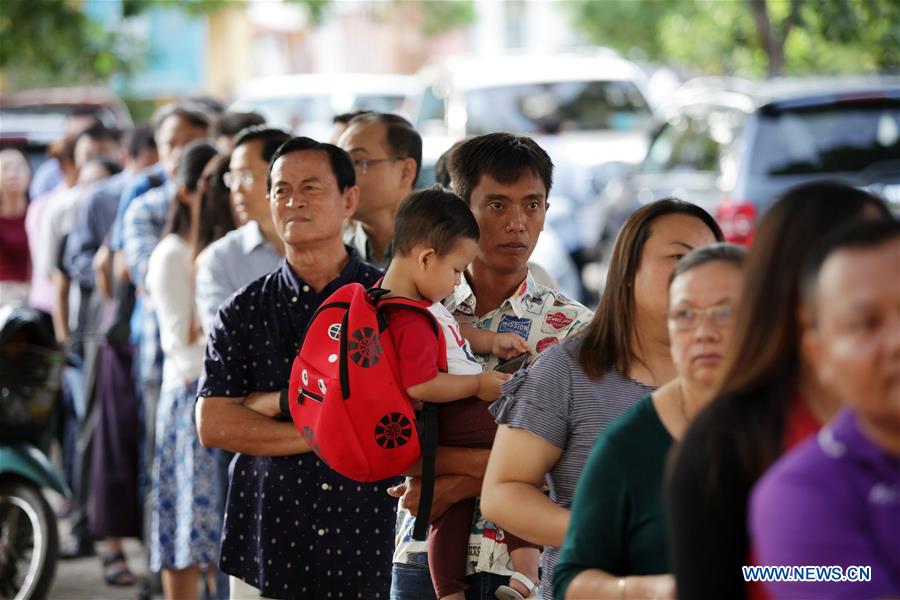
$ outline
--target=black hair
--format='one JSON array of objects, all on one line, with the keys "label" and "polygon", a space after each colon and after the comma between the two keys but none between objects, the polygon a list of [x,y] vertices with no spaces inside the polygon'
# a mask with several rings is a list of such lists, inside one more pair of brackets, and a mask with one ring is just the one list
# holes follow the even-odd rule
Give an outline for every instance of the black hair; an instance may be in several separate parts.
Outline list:
[{"label": "black hair", "polygon": [[744,247],[729,243],[721,242],[714,244],[694,249],[679,260],[669,279],[669,287],[675,278],[700,266],[713,262],[724,262],[739,268],[743,267],[746,259],[747,251]]},{"label": "black hair", "polygon": [[82,168],[92,163],[98,163],[104,167],[108,174],[107,176],[110,177],[119,173],[122,171],[122,166],[114,160],[106,156],[95,156],[86,161]]},{"label": "black hair", "polygon": [[335,115],[332,119],[332,124],[342,124],[347,125],[355,118],[363,115],[372,114],[373,111],[367,110],[358,110],[356,111],[348,112]]},{"label": "black hair", "polygon": [[441,154],[435,163],[434,167],[435,181],[447,189],[452,189],[451,163],[453,159],[453,153],[467,140],[464,138],[456,142],[448,149]]},{"label": "black hair", "polygon": [[464,142],[453,152],[450,166],[454,189],[466,203],[470,204],[472,191],[478,185],[481,175],[487,175],[502,184],[512,184],[519,180],[527,168],[543,181],[548,197],[552,185],[553,175],[553,163],[546,151],[537,144],[533,139],[508,133],[492,133],[475,137]]},{"label": "black hair", "polygon": [[110,141],[118,143],[121,137],[121,132],[117,130],[106,127],[102,122],[95,122],[76,136],[76,142],[83,137],[87,137],[95,141]]},{"label": "black hair", "polygon": [[228,171],[230,155],[220,155],[213,158],[204,170],[206,174],[201,181],[202,193],[196,222],[192,224],[193,257],[194,259],[210,244],[236,228],[231,205],[230,189],[224,184],[224,174]]},{"label": "black hair", "polygon": [[439,256],[451,251],[461,237],[478,241],[480,233],[476,219],[467,205],[455,194],[436,185],[429,188],[410,193],[401,203],[396,216],[394,238],[394,250],[396,255],[401,256],[408,255],[416,245],[424,244],[433,249]]},{"label": "black hair", "polygon": [[724,238],[720,227],[709,213],[697,205],[672,198],[664,198],[645,205],[633,213],[622,226],[616,238],[608,270],[606,284],[594,317],[586,327],[582,329],[584,340],[578,351],[578,362],[583,372],[592,379],[599,380],[613,368],[628,376],[633,364],[640,361],[636,351],[641,346],[636,325],[636,303],[634,295],[634,282],[640,268],[645,245],[653,234],[658,219],[668,215],[683,215],[695,218],[706,226],[720,243]]},{"label": "black hair", "polygon": [[[175,179],[178,184],[185,187],[189,192],[194,192],[197,188],[206,165],[217,155],[217,149],[204,140],[196,140],[186,146],[178,164]],[[192,226],[191,209],[177,197],[170,205],[167,223],[163,234],[174,233],[187,236]]]},{"label": "black hair", "polygon": [[194,103],[174,102],[166,105],[157,110],[153,117],[153,123],[154,131],[158,131],[164,122],[169,118],[173,116],[177,116],[185,120],[192,125],[206,129],[210,126],[211,118],[204,106]]},{"label": "black hair", "polygon": [[319,142],[307,137],[293,137],[277,148],[270,161],[267,176],[267,190],[271,191],[272,183],[272,170],[276,161],[287,154],[302,151],[316,151],[323,152],[328,155],[332,170],[337,182],[339,190],[343,193],[349,188],[356,185],[356,176],[351,158],[344,150],[332,144]]},{"label": "black hair", "polygon": [[187,103],[196,105],[209,114],[216,115],[222,114],[225,110],[225,106],[221,101],[214,97],[209,95],[198,95],[196,96],[191,96],[183,100]]},{"label": "black hair", "polygon": [[263,125],[256,125],[242,129],[237,135],[234,140],[233,145],[235,149],[246,143],[258,140],[262,141],[261,155],[260,156],[263,161],[268,164],[279,147],[291,138],[291,134],[281,129],[267,127]]},{"label": "black hair", "polygon": [[802,278],[802,290],[804,302],[815,313],[818,277],[822,267],[829,257],[838,251],[850,249],[865,249],[875,247],[895,238],[900,238],[900,221],[892,217],[888,217],[872,221],[854,222],[842,227],[826,237],[817,245],[804,266]]},{"label": "black hair", "polygon": [[218,153],[216,148],[208,142],[204,140],[195,140],[186,146],[180,159],[177,169],[175,178],[177,183],[185,187],[190,191],[196,190],[199,181],[204,169],[211,159]]},{"label": "black hair", "polygon": [[408,120],[396,114],[368,111],[364,111],[349,122],[348,126],[360,123],[368,123],[375,122],[384,124],[386,128],[385,139],[392,153],[399,158],[411,158],[415,161],[416,167],[415,177],[412,183],[414,187],[420,173],[422,160],[422,140],[420,135]]},{"label": "black hair", "polygon": [[132,158],[136,158],[145,150],[156,150],[156,144],[153,127],[148,124],[143,124],[135,127],[125,134],[125,145],[128,155]]},{"label": "black hair", "polygon": [[239,112],[227,111],[217,116],[214,120],[211,133],[211,138],[217,138],[221,136],[233,137],[243,130],[249,127],[263,125],[266,119],[261,115],[255,112]]}]

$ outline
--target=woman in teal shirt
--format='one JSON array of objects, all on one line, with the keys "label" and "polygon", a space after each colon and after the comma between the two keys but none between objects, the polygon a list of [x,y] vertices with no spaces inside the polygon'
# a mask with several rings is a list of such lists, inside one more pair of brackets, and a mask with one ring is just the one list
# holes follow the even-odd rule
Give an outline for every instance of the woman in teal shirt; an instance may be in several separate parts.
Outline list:
[{"label": "woman in teal shirt", "polygon": [[670,280],[668,322],[672,359],[679,376],[636,404],[606,429],[597,440],[578,485],[564,546],[554,576],[553,587],[556,600],[599,597],[618,598],[674,597],[675,587],[668,559],[661,496],[665,460],[675,440],[680,439],[693,417],[711,400],[721,361],[729,341],[734,308],[742,292],[744,249],[728,244],[718,244],[693,251],[680,261]]}]

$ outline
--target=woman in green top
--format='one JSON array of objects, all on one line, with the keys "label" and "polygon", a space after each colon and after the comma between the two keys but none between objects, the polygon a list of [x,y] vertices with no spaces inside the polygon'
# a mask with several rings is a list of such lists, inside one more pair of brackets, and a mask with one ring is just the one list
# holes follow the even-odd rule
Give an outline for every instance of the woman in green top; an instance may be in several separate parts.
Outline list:
[{"label": "woman in green top", "polygon": [[661,500],[662,479],[666,457],[675,440],[680,439],[694,415],[711,400],[721,361],[730,338],[733,311],[742,291],[744,249],[727,243],[696,249],[681,260],[670,278],[668,324],[672,357],[678,376],[639,402],[608,427],[597,440],[578,485],[564,546],[554,574],[553,588],[556,599],[675,597],[675,582],[670,572]]}]

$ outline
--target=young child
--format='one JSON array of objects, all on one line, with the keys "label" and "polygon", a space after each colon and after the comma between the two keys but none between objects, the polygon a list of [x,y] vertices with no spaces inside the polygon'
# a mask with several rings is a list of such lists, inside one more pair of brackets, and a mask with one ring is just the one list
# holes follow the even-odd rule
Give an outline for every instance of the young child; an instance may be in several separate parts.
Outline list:
[{"label": "young child", "polygon": [[[437,187],[410,194],[400,207],[396,218],[394,244],[395,254],[381,285],[391,297],[405,297],[419,302],[430,311],[442,328],[446,344],[448,373],[439,373],[437,339],[430,321],[423,315],[400,308],[390,310],[387,315],[389,329],[398,353],[401,382],[411,398],[418,402],[440,403],[438,433],[440,445],[490,449],[496,430],[496,423],[488,411],[488,404],[499,397],[501,383],[510,377],[494,371],[484,371],[474,358],[471,349],[505,358],[528,352],[527,343],[515,333],[502,333],[466,328],[469,339],[464,338],[454,316],[439,302],[451,294],[475,256],[478,246],[479,228],[471,211],[458,196]],[[445,513],[433,521],[429,536],[429,565],[437,598],[464,600],[468,543],[475,506],[475,498],[452,505]],[[514,569],[533,583],[538,580],[539,548],[507,534],[506,539]],[[509,585],[522,597],[529,597],[531,590],[514,578]]]},{"label": "young child", "polygon": [[[452,293],[478,249],[479,228],[468,206],[456,195],[436,187],[410,194],[401,205],[396,218],[393,259],[381,284],[390,297],[405,297],[421,303],[442,327],[445,341],[448,373],[438,371],[438,340],[430,320],[424,315],[400,308],[391,309],[387,314],[389,329],[398,353],[401,382],[413,401],[441,403],[438,413],[439,445],[491,449],[497,425],[488,411],[488,404],[499,397],[501,383],[511,376],[494,371],[485,371],[473,356],[472,351],[508,358],[529,352],[526,342],[515,333],[499,333],[467,327],[465,338],[454,316],[439,302]],[[441,599],[464,600],[466,560],[475,504],[475,498],[455,504],[433,522],[429,536],[429,565],[436,594]],[[512,589],[511,598],[533,598],[538,575],[540,548],[507,534],[505,539],[516,574],[506,589]],[[243,405],[272,417],[280,412],[276,393],[249,396]]]}]

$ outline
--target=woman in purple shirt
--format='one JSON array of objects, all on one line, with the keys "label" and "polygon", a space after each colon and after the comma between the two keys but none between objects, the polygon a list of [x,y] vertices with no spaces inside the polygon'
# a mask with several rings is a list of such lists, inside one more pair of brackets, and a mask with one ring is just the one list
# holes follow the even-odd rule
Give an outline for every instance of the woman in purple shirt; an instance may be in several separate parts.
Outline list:
[{"label": "woman in purple shirt", "polygon": [[[835,237],[823,248],[810,267],[805,288],[812,314],[803,336],[803,349],[821,381],[843,401],[845,408],[820,434],[784,457],[756,484],[751,499],[750,528],[759,566],[805,566],[838,567],[829,574],[845,581],[784,581],[763,583],[774,598],[892,598],[900,596],[900,278],[887,275],[900,273],[900,222],[891,219],[858,225]],[[870,571],[858,571],[849,567],[868,567]]]}]

